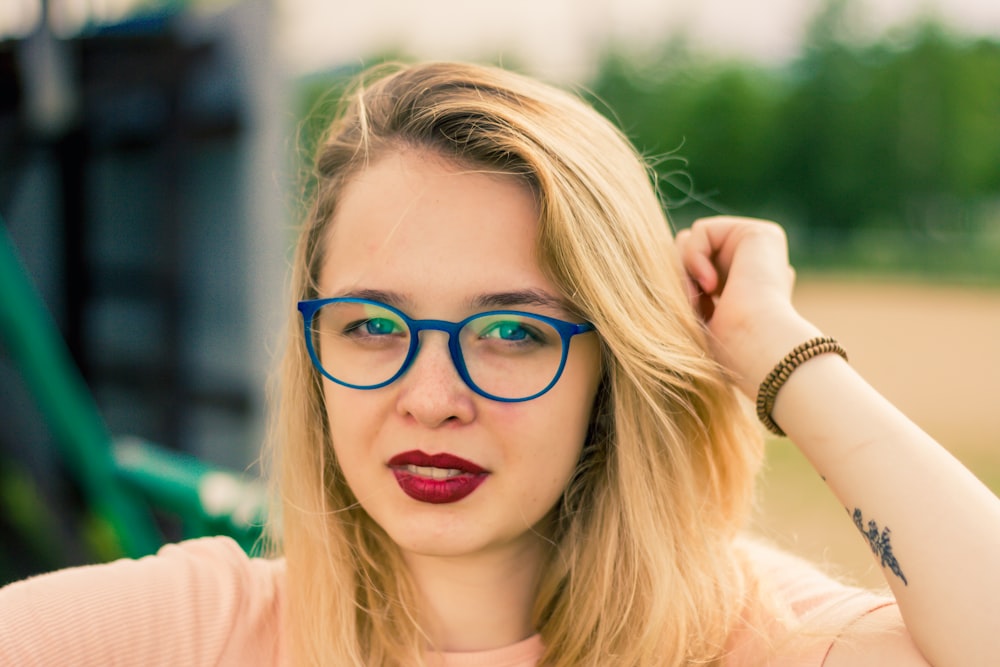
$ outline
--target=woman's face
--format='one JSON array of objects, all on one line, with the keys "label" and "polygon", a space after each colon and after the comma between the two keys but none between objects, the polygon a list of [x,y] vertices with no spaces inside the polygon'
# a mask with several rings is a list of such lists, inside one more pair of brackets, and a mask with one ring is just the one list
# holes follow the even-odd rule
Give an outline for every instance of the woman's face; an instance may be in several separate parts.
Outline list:
[{"label": "woman's face", "polygon": [[[565,489],[579,458],[599,380],[599,343],[594,332],[574,336],[561,380],[543,396],[525,402],[505,403],[479,396],[461,380],[448,353],[448,335],[436,330],[420,333],[421,350],[407,372],[392,384],[373,390],[352,389],[324,380],[325,401],[334,451],[348,484],[364,509],[406,553],[445,556],[471,555],[535,544],[541,522]],[[320,278],[320,297],[361,296],[387,302],[412,318],[458,321],[479,312],[501,308],[521,310],[577,322],[561,302],[558,289],[540,268],[536,251],[538,212],[531,190],[513,177],[463,168],[427,151],[413,149],[390,154],[363,170],[345,186],[331,229]]]}]

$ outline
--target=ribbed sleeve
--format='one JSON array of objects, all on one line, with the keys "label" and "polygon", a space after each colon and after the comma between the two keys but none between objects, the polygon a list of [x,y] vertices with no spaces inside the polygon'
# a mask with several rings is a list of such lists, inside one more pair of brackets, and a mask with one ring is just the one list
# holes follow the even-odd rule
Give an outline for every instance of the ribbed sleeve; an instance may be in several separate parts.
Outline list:
[{"label": "ribbed sleeve", "polygon": [[28,579],[0,589],[0,665],[72,665],[76,666],[137,665],[276,665],[282,662],[279,621],[284,562],[251,559],[229,538],[206,538],[163,547],[157,555],[137,560],[121,560],[108,564],[69,569]]}]

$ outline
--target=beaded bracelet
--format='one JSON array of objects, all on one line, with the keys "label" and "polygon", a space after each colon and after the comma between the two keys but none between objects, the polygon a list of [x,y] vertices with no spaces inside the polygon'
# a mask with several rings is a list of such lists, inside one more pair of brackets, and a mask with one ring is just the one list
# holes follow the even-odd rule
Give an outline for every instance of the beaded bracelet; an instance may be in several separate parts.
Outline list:
[{"label": "beaded bracelet", "polygon": [[757,395],[756,404],[757,416],[769,431],[779,436],[785,436],[784,432],[774,421],[771,416],[776,398],[779,391],[797,367],[816,356],[827,353],[836,353],[847,361],[847,354],[843,347],[834,339],[830,337],[816,337],[801,344],[795,348],[779,362],[760,384]]}]

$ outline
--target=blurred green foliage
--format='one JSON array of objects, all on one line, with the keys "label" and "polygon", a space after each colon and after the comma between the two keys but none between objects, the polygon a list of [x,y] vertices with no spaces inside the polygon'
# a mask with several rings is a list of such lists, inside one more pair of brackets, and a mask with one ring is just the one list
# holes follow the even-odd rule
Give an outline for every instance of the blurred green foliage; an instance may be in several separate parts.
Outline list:
[{"label": "blurred green foliage", "polygon": [[[776,219],[789,229],[794,261],[802,268],[904,272],[937,279],[1000,283],[1000,41],[956,36],[929,17],[866,42],[853,38],[854,0],[827,0],[812,22],[802,52],[786,65],[772,66],[717,59],[690,51],[682,38],[667,41],[651,52],[638,52],[619,45],[604,51],[595,77],[581,86],[582,94],[620,127],[655,167],[662,199],[678,228],[705,214],[728,213]],[[331,94],[351,69],[304,81],[299,106],[305,119],[302,145],[310,147],[329,116]]]},{"label": "blurred green foliage", "polygon": [[793,248],[808,267],[881,268],[993,281],[1000,277],[1000,41],[959,38],[928,18],[867,45],[852,40],[846,27],[848,2],[834,0],[816,17],[801,55],[786,66],[770,67],[698,58],[677,41],[664,45],[657,53],[640,55],[613,48],[603,56],[589,95],[655,163],[664,200],[678,226],[684,226],[698,216],[720,212],[775,218],[792,229]]}]

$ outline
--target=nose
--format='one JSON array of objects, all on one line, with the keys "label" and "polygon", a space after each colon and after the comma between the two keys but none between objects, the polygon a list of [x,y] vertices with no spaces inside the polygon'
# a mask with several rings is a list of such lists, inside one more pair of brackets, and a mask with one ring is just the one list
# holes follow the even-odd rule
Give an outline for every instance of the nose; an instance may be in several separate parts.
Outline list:
[{"label": "nose", "polygon": [[424,330],[420,335],[419,347],[416,356],[404,375],[396,382],[400,385],[397,401],[397,412],[404,417],[410,417],[423,426],[433,428],[450,423],[462,424],[471,422],[475,416],[475,403],[472,390],[467,386],[459,375],[448,349],[448,336],[445,332]]}]

